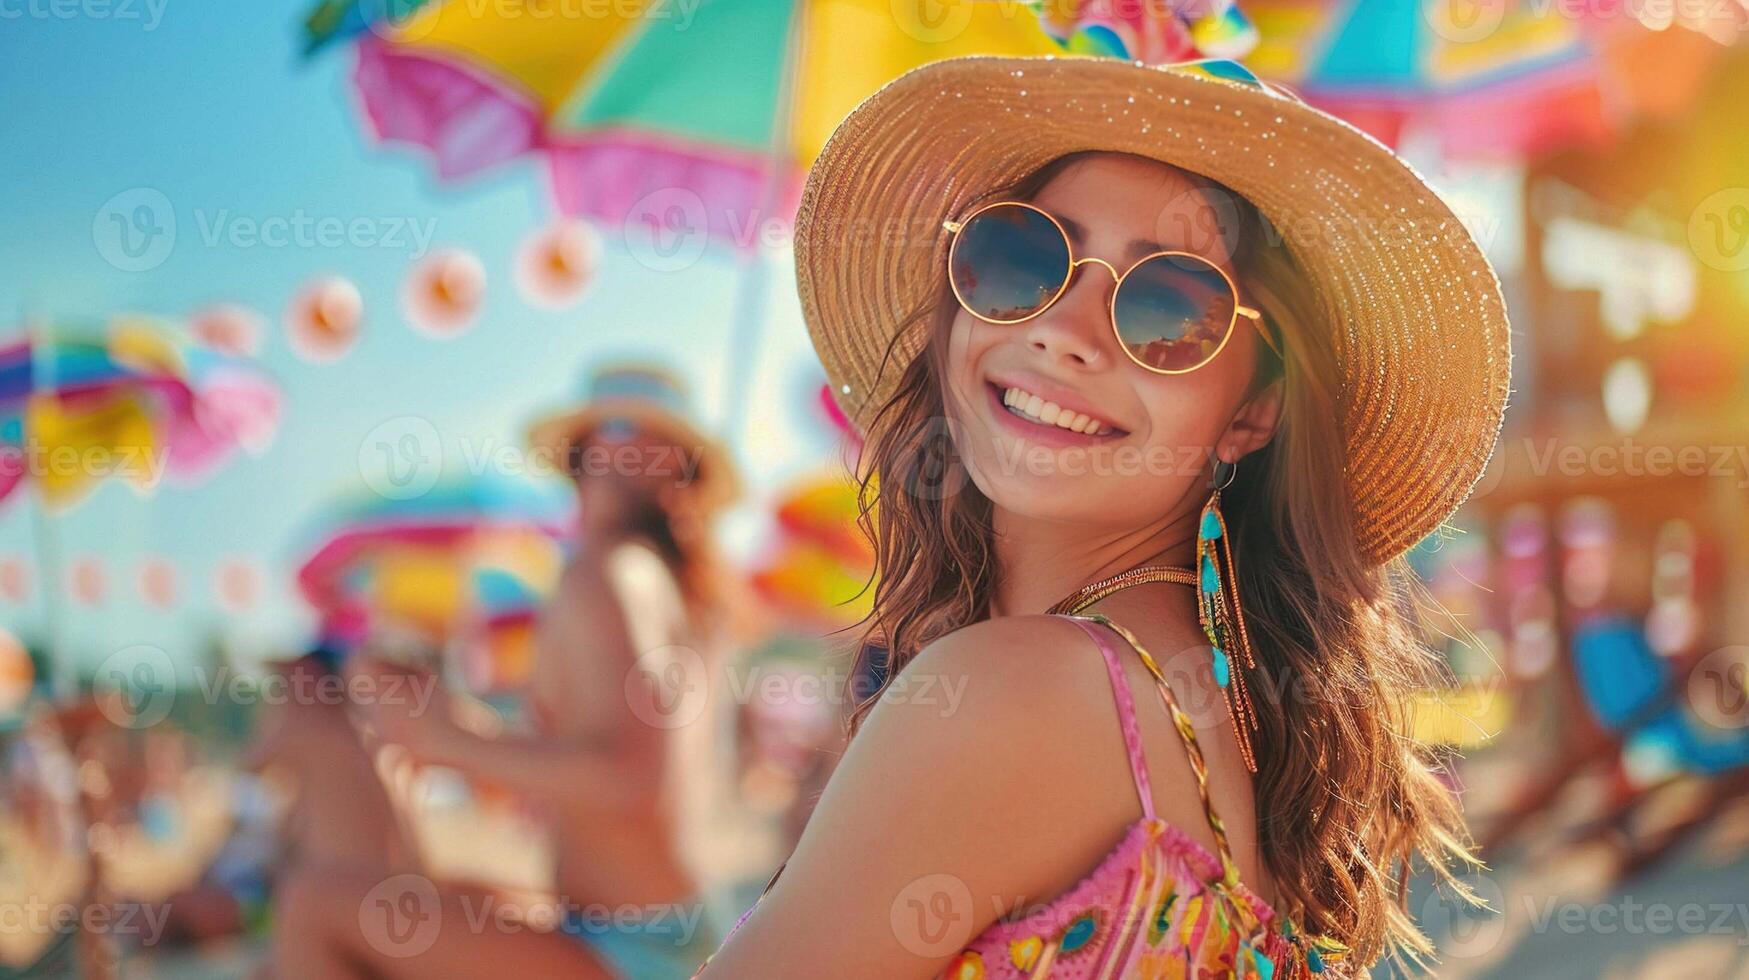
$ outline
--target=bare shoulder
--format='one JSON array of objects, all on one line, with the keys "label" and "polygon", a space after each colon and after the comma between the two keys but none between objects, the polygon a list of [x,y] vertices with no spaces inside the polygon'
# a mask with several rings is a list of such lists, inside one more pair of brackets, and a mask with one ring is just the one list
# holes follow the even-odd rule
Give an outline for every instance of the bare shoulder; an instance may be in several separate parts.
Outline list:
[{"label": "bare shoulder", "polygon": [[976,729],[1010,738],[1040,731],[1040,717],[1060,718],[1066,701],[1079,701],[1076,696],[1110,691],[1097,650],[1082,628],[1061,617],[1038,615],[996,618],[965,626],[929,644],[897,676],[875,712],[890,710],[912,721],[929,712],[931,693],[952,699],[951,712],[940,715],[940,728]]},{"label": "bare shoulder", "polygon": [[[1041,828],[1063,820],[1097,827],[1099,811],[1109,812],[1116,826],[1136,808],[1108,671],[1093,641],[1081,627],[1060,616],[1020,616],[994,619],[967,626],[931,643],[895,677],[858,737],[896,757],[956,761],[964,783],[976,783],[988,806],[1009,811],[1024,807]],[[1041,783],[1063,791],[1041,800]],[[1059,802],[1073,798],[1070,811],[1056,812]],[[1091,804],[1089,800],[1108,800],[1110,807]]]}]

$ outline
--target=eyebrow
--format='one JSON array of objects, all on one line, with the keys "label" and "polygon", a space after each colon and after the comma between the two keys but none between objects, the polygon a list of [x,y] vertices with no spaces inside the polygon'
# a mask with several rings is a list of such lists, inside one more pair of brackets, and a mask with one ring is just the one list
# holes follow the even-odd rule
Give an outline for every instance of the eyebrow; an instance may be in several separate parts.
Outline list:
[{"label": "eyebrow", "polygon": [[[1134,238],[1125,247],[1123,257],[1127,259],[1138,259],[1146,255],[1170,250],[1158,242],[1143,238]],[[1058,216],[1058,220],[1077,244],[1085,245],[1086,233],[1084,226],[1069,218]]]}]

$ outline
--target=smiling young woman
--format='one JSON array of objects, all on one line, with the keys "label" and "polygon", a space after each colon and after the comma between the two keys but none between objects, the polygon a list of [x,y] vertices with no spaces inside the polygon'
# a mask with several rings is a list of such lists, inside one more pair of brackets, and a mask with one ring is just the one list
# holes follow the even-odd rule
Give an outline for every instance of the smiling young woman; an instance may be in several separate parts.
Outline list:
[{"label": "smiling young woman", "polygon": [[[785,870],[706,967],[705,977],[1283,976],[1361,973],[1387,951],[1432,952],[1403,906],[1409,864],[1419,859],[1462,892],[1450,870],[1470,860],[1461,815],[1431,752],[1407,736],[1403,695],[1436,680],[1438,664],[1416,638],[1414,582],[1399,556],[1451,515],[1483,468],[1501,422],[1508,382],[1507,324],[1494,274],[1455,218],[1408,168],[1367,137],[1219,62],[1164,70],[1099,59],[966,59],[938,63],[903,76],[850,114],[811,173],[797,229],[798,280],[808,326],[848,416],[864,431],[864,520],[877,545],[880,573],[864,651],[883,650],[889,681],[925,675],[965,682],[954,708],[902,696],[871,699],[857,714],[857,733]],[[871,229],[927,227],[939,233],[897,242]]]}]

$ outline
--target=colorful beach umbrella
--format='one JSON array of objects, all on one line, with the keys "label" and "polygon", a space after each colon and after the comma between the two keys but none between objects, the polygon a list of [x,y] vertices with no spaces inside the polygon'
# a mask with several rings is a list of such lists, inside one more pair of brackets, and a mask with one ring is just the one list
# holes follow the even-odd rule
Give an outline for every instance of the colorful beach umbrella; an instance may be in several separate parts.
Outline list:
[{"label": "colorful beach umbrella", "polygon": [[825,474],[797,482],[781,495],[774,515],[776,532],[772,546],[756,565],[750,578],[757,593],[795,628],[818,631],[837,629],[859,622],[872,607],[873,590],[870,584],[875,562],[871,545],[856,525],[858,509],[856,484],[837,474]]},{"label": "colorful beach umbrella", "polygon": [[428,152],[441,178],[463,178],[544,146],[548,121],[584,75],[609,55],[647,7],[645,0],[631,0],[600,10],[528,0],[504,0],[483,6],[472,0],[434,0],[402,19],[379,22],[371,32],[360,34],[353,81],[372,132],[378,139],[410,145]]},{"label": "colorful beach umbrella", "polygon": [[929,20],[918,5],[893,4],[888,0],[702,0],[687,26],[646,19],[609,60],[590,66],[549,126],[549,153],[554,191],[561,210],[611,221],[648,218],[638,205],[708,230],[712,239],[753,246],[763,223],[788,219],[800,181],[836,125],[856,104],[895,77],[923,63],[965,55],[1031,55],[1061,50],[1024,8],[962,0],[937,3]]},{"label": "colorful beach umbrella", "polygon": [[0,347],[0,500],[13,493],[28,476],[49,506],[66,506],[81,500],[103,476],[120,476],[146,491],[165,473],[188,481],[204,477],[238,450],[258,454],[272,441],[281,407],[280,393],[265,376],[243,359],[219,353],[185,338],[167,323],[142,317],[120,317],[106,324],[32,324],[23,337]]},{"label": "colorful beach umbrella", "polygon": [[[1587,19],[1547,5],[1495,0],[1475,4],[1421,0],[1246,0],[1244,6],[1261,39],[1245,63],[1266,80],[1284,83],[1313,104],[1337,114],[1394,146],[1413,134],[1423,134],[1450,157],[1520,158],[1564,145],[1594,143],[1611,137],[1622,121],[1649,107],[1681,102],[1701,81],[1694,68],[1705,65],[1723,47],[1690,30],[1652,31],[1629,18]],[[1645,62],[1648,45],[1676,69],[1672,72],[1631,70]]]},{"label": "colorful beach umbrella", "polygon": [[301,593],[322,619],[325,641],[344,648],[386,630],[414,633],[436,646],[456,644],[485,660],[462,665],[488,689],[526,676],[533,614],[556,581],[562,562],[562,537],[572,521],[571,499],[561,488],[538,486],[508,477],[483,477],[438,484],[425,494],[408,500],[362,495],[337,503],[322,520],[316,546],[296,574]]},{"label": "colorful beach umbrella", "polygon": [[306,34],[327,41],[358,37],[355,83],[372,130],[379,139],[416,145],[430,154],[440,176],[454,180],[535,150],[547,151],[556,199],[565,213],[621,222],[652,192],[670,191],[701,203],[713,238],[747,240],[745,222],[784,216],[800,177],[842,115],[888,80],[919,64],[965,54],[1042,54],[1060,51],[1028,9],[966,0],[949,0],[928,20],[886,0],[704,0],[693,6],[627,0],[610,6],[574,8],[527,0],[504,0],[484,7],[470,0],[431,0],[399,18],[368,19],[353,4],[329,1],[316,8],[310,22],[334,26]]}]

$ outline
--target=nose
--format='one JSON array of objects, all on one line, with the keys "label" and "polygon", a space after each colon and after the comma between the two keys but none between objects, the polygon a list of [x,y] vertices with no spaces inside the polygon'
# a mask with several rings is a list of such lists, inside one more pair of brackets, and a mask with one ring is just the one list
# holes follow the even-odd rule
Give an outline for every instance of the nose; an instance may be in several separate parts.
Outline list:
[{"label": "nose", "polygon": [[[1065,293],[1043,313],[1024,325],[1028,328],[1026,341],[1033,350],[1074,367],[1089,367],[1102,363],[1110,337],[1108,320],[1111,291],[1115,288],[1117,274],[1107,262],[1095,258],[1078,260]],[[1096,265],[1099,269],[1088,269],[1087,265]]]}]

